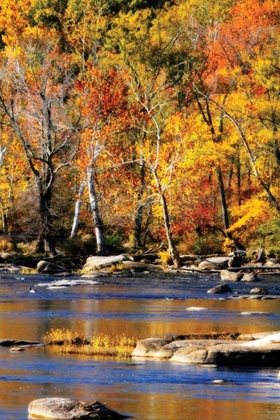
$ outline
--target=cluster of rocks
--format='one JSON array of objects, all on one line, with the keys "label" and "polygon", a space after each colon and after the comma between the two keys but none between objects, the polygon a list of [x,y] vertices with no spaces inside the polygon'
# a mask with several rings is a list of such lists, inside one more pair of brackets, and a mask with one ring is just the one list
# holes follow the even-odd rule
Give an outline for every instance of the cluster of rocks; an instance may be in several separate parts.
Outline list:
[{"label": "cluster of rocks", "polygon": [[221,365],[260,366],[279,366],[280,348],[280,332],[266,333],[251,335],[241,335],[237,337],[232,337],[232,339],[185,339],[181,336],[176,338],[149,338],[139,341],[133,352],[133,357],[140,357],[162,359],[190,364]]}]

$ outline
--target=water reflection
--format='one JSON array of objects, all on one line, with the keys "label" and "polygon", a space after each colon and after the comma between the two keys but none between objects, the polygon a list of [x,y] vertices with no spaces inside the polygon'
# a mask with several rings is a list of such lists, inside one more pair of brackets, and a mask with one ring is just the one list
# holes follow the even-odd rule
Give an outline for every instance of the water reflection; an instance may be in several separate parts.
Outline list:
[{"label": "water reflection", "polygon": [[[232,420],[242,416],[242,420],[279,419],[280,398],[278,374],[277,370],[213,369],[162,361],[124,360],[78,357],[59,357],[49,354],[42,349],[31,349],[17,354],[0,347],[0,396],[2,403],[0,410],[0,420],[26,420],[28,401],[36,398],[58,396],[81,399],[89,402],[96,397],[118,411],[131,414],[138,420],[224,419]],[[123,333],[140,337],[156,336],[174,334],[221,332],[241,332],[245,333],[280,330],[280,300],[254,300],[218,299],[205,293],[216,281],[212,278],[202,280],[191,278],[168,281],[142,279],[106,281],[102,285],[55,290],[39,288],[36,294],[29,294],[29,286],[41,281],[35,277],[28,277],[23,281],[17,281],[13,278],[0,279],[0,339],[9,338],[35,340],[40,341],[44,333],[53,328],[69,328],[87,336],[96,333]],[[269,279],[265,286],[278,293],[278,281]],[[250,285],[233,285],[242,293],[248,292]],[[228,379],[229,383],[222,385],[213,385],[213,379]],[[201,307],[204,311],[188,311],[192,307]],[[242,315],[242,312],[260,312],[255,315]]]},{"label": "water reflection", "polygon": [[[31,399],[53,396],[72,397],[90,402],[95,398],[106,401],[108,405],[123,413],[129,413],[139,420],[153,420],[204,419],[209,420],[220,418],[234,420],[241,414],[243,420],[278,419],[276,410],[280,408],[279,386],[276,370],[243,370],[222,368],[216,369],[170,363],[164,361],[120,360],[78,357],[58,357],[49,355],[43,350],[31,350],[24,353],[11,355],[7,349],[0,351],[1,362],[0,375],[0,396],[2,404],[0,414],[0,418],[12,420],[26,419],[26,406]],[[229,379],[226,385],[213,385],[213,379]]]}]

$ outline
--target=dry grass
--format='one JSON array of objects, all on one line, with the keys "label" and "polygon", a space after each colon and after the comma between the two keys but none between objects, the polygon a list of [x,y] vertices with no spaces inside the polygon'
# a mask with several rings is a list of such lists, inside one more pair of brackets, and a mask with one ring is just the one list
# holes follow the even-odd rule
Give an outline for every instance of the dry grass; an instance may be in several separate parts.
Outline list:
[{"label": "dry grass", "polygon": [[138,339],[135,337],[129,337],[124,334],[114,336],[107,334],[95,334],[89,339],[82,337],[77,333],[66,329],[61,330],[57,328],[56,330],[52,330],[44,335],[43,340],[49,350],[58,353],[68,353],[86,355],[111,356],[120,357],[130,357],[132,352],[136,345]]}]

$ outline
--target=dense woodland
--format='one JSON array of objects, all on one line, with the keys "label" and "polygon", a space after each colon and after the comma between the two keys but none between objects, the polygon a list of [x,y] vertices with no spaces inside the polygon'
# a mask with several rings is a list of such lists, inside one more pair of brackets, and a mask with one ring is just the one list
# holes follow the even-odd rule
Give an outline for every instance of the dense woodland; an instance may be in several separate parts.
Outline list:
[{"label": "dense woodland", "polygon": [[50,256],[65,242],[81,244],[94,237],[94,251],[104,255],[113,245],[145,249],[163,245],[176,265],[179,253],[218,252],[239,244],[249,247],[263,246],[270,253],[280,252],[280,187],[279,183],[280,161],[279,127],[280,117],[280,9],[278,0],[223,0],[219,2],[204,0],[1,0],[0,12],[0,202],[2,234],[19,235],[23,243],[37,238]]}]

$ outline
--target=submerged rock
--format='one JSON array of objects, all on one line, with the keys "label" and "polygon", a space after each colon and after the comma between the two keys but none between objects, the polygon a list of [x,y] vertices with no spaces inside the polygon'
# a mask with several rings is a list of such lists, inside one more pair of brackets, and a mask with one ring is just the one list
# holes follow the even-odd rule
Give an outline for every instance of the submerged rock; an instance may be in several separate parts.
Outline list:
[{"label": "submerged rock", "polygon": [[40,418],[53,419],[79,419],[114,420],[129,418],[129,416],[120,414],[113,410],[107,408],[105,404],[95,401],[91,404],[66,398],[44,398],[31,401],[28,408],[29,418],[32,419]]}]

